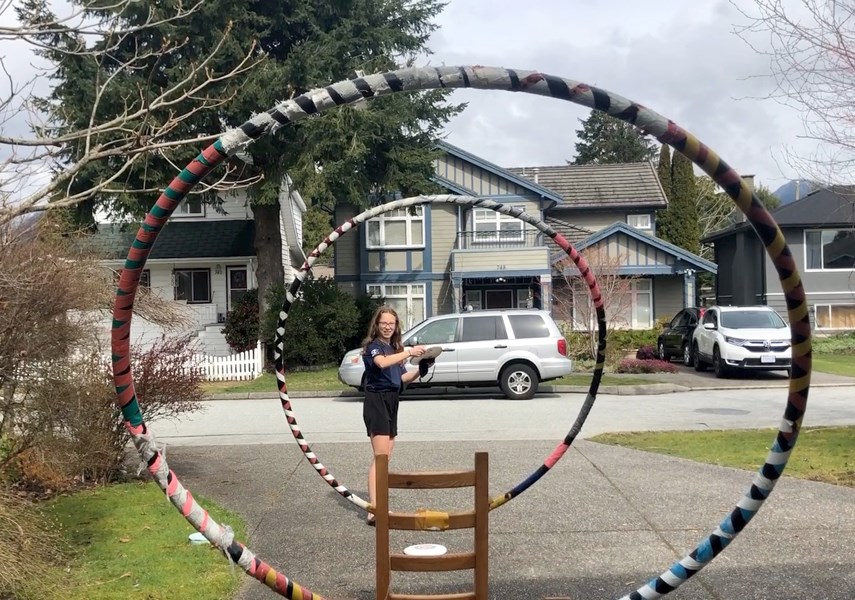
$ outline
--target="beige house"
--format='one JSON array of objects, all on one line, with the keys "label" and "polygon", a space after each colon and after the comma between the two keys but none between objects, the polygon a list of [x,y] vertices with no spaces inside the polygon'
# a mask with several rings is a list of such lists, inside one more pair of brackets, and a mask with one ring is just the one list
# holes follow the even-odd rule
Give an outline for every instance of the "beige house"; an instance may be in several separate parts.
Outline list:
[{"label": "beige house", "polygon": [[[567,256],[547,237],[525,222],[485,209],[430,204],[412,212],[386,213],[336,243],[335,277],[339,285],[353,292],[380,295],[396,308],[408,327],[431,315],[478,309],[530,307],[555,310],[558,295],[572,294],[574,270],[563,263]],[[717,271],[714,264],[655,237],[655,213],[668,204],[651,163],[609,165],[502,168],[452,145],[441,142],[442,156],[435,161],[434,181],[448,193],[490,198],[517,206],[540,217],[587,254],[606,257],[615,276],[626,280],[628,302],[616,316],[626,328],[647,329],[659,318],[669,318],[684,307],[694,305],[697,273]],[[335,213],[337,224],[357,213],[354,207],[339,205]]]}]

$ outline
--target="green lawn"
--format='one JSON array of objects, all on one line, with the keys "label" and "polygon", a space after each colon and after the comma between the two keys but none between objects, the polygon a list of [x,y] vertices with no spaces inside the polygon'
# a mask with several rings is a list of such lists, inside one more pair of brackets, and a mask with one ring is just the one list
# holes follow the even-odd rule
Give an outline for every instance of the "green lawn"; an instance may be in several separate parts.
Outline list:
[{"label": "green lawn", "polygon": [[[41,600],[51,599],[78,600],[118,600],[128,598],[143,598],[148,600],[205,599],[213,600],[233,597],[244,577],[241,568],[232,569],[223,555],[209,544],[197,545],[189,543],[187,536],[195,531],[170,503],[154,482],[107,486],[60,497],[45,505],[46,517],[54,522],[74,553],[66,564],[56,566],[54,572],[47,572],[24,597]],[[232,525],[240,540],[245,541],[245,527],[241,518],[197,497],[219,523]]]},{"label": "green lawn", "polygon": [[[286,380],[289,392],[300,391],[328,391],[335,392],[354,389],[339,382],[337,374],[338,370],[337,366],[314,371],[306,371],[286,372]],[[204,390],[207,394],[221,393],[277,392],[275,375],[266,373],[253,381],[219,382],[208,382],[202,385]],[[558,385],[589,386],[593,374],[587,373],[581,373],[548,382],[544,385]],[[651,383],[650,379],[628,376],[604,375],[602,385],[633,385]]]},{"label": "green lawn", "polygon": [[[651,432],[604,434],[590,439],[595,442],[615,445],[680,457],[706,463],[757,471],[774,439],[774,429],[764,430],[706,431]],[[799,478],[855,487],[855,427],[803,429],[785,471],[785,475]]]},{"label": "green lawn", "polygon": [[[338,381],[338,367],[329,367],[329,368],[313,371],[304,371],[286,372],[286,382],[289,391],[342,391],[352,389]],[[268,372],[256,379],[251,381],[208,382],[203,384],[204,391],[209,394],[218,393],[277,392],[276,377]]]},{"label": "green lawn", "polygon": [[855,377],[855,355],[837,354],[813,354],[813,368],[818,371],[838,375]]}]

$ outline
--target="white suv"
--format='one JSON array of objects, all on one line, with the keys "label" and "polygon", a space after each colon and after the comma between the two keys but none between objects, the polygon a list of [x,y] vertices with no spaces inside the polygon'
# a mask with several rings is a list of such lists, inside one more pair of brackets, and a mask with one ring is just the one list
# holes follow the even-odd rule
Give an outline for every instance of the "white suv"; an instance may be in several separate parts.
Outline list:
[{"label": "white suv", "polygon": [[706,310],[700,325],[694,330],[692,342],[692,355],[695,371],[703,371],[711,363],[717,377],[725,377],[729,371],[738,369],[753,370],[784,370],[789,372],[791,365],[790,329],[777,312],[766,306],[743,307],[725,306],[715,306]]},{"label": "white suv", "polygon": [[[566,356],[567,348],[566,340],[547,311],[524,309],[482,310],[430,317],[403,334],[403,345],[441,346],[443,350],[427,377],[410,385],[413,387],[448,386],[499,386],[507,397],[513,399],[528,399],[534,395],[540,382],[559,378],[572,373],[572,362]],[[363,384],[364,367],[360,349],[354,349],[344,355],[339,370],[339,378],[344,384],[361,389]],[[417,368],[407,363],[408,370]]]}]

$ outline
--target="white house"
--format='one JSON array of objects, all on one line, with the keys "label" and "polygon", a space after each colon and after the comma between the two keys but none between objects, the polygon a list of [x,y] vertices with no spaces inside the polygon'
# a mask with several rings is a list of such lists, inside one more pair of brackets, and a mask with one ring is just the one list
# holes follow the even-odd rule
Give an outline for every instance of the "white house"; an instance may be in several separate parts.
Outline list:
[{"label": "white house", "polygon": [[[197,336],[200,351],[211,356],[227,356],[231,352],[221,332],[226,316],[236,303],[248,290],[256,287],[255,225],[245,189],[221,195],[221,205],[216,207],[204,204],[198,196],[189,197],[178,207],[160,233],[146,263],[140,285],[148,288],[165,302],[171,302],[185,317],[185,323],[167,332],[172,334],[187,333]],[[305,259],[302,249],[302,216],[307,207],[287,175],[282,182],[280,198],[280,234],[282,238],[282,258],[288,284]],[[122,269],[129,247],[139,229],[136,223],[101,223],[92,241],[104,257],[104,264],[117,272]],[[166,332],[158,326],[135,316],[132,325],[132,345],[149,345]],[[109,317],[105,322],[105,333],[109,333]]]}]

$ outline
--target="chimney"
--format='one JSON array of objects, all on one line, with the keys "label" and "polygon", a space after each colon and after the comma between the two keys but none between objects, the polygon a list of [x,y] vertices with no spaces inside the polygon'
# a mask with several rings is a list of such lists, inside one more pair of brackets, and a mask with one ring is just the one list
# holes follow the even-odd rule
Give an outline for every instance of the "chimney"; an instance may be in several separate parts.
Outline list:
[{"label": "chimney", "polygon": [[533,180],[535,184],[539,184],[539,167],[534,167],[533,169],[533,173],[534,175]]},{"label": "chimney", "polygon": [[[754,190],[754,174],[750,174],[742,176],[743,181],[751,192],[755,191]],[[746,221],[746,217],[739,208],[735,208],[736,223],[742,223]]]}]

